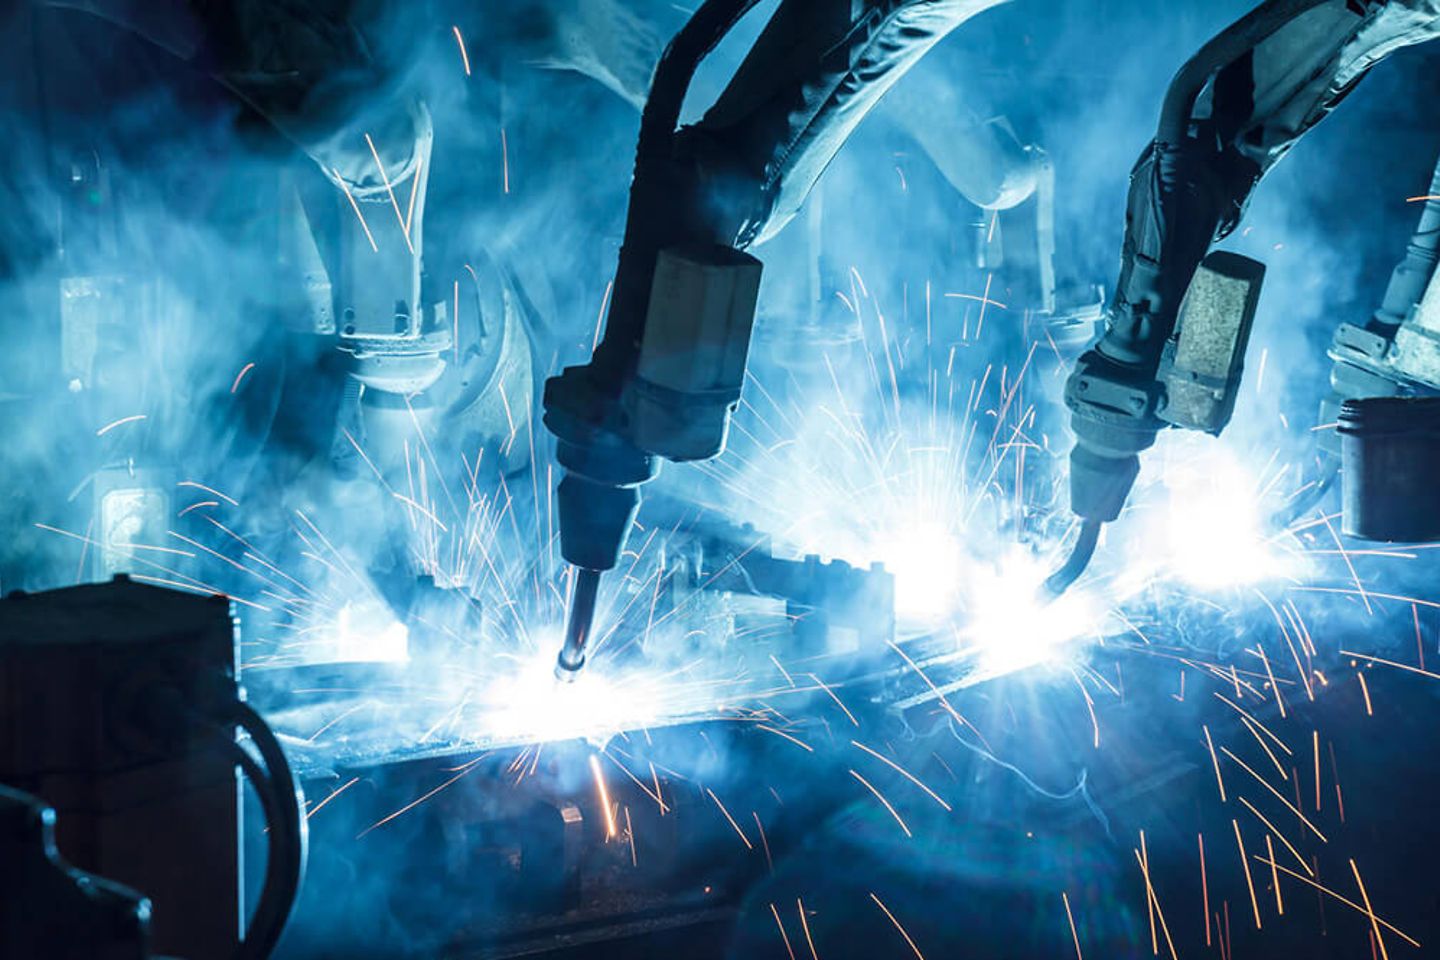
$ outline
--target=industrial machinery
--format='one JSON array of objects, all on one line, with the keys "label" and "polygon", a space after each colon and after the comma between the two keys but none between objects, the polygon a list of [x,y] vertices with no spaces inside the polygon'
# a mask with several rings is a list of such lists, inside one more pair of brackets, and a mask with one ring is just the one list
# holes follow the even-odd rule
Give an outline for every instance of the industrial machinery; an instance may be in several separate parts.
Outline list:
[{"label": "industrial machinery", "polygon": [[[1371,397],[1398,397],[1429,394],[1440,388],[1440,369],[1436,366],[1437,310],[1440,306],[1440,293],[1435,284],[1436,263],[1440,258],[1440,163],[1436,166],[1416,228],[1391,276],[1380,306],[1364,324],[1341,323],[1336,329],[1330,348],[1332,392],[1321,405],[1320,423],[1336,423],[1343,402]],[[1321,436],[1327,453],[1338,457],[1340,444],[1337,435],[1328,431]]]},{"label": "industrial machinery", "polygon": [[[557,460],[566,472],[557,490],[562,552],[575,569],[566,634],[556,669],[562,678],[583,668],[602,572],[616,566],[639,503],[639,489],[657,475],[661,459],[687,461],[711,459],[724,449],[728,423],[743,384],[761,265],[743,249],[766,238],[792,217],[846,138],[886,91],[936,42],[984,5],[875,4],[855,17],[846,5],[783,3],[721,99],[700,123],[677,132],[679,116],[692,76],[706,55],[754,5],[753,0],[709,0],[687,23],[660,59],[642,119],[626,227],[605,332],[588,364],[569,367],[545,384],[545,423],[558,439]],[[838,91],[815,107],[808,102],[817,86]],[[791,38],[806,38],[798,55]]]},{"label": "industrial machinery", "polygon": [[[6,282],[7,309],[34,318],[24,332],[34,357],[4,370],[6,418],[43,403],[61,419],[92,424],[56,458],[25,434],[8,462],[39,470],[70,495],[30,517],[93,538],[79,575],[102,578],[140,568],[133,545],[162,543],[178,512],[207,498],[184,499],[175,484],[223,469],[226,498],[273,512],[264,525],[283,530],[285,510],[313,496],[330,503],[324,484],[381,488],[403,474],[423,434],[443,456],[456,448],[508,477],[528,465],[536,392],[535,310],[517,274],[481,245],[452,240],[426,216],[432,183],[455,192],[455,172],[434,161],[432,115],[416,89],[395,90],[394,65],[358,36],[370,23],[335,25],[319,12],[240,3],[233,23],[217,5],[197,16],[188,4],[47,4],[23,4],[14,32],[36,40],[13,70],[38,82],[17,85],[15,110],[37,118],[37,176],[22,188],[46,215],[6,232],[34,234],[44,253],[24,282]],[[193,103],[152,120],[182,136],[218,124],[227,161],[188,169],[185,160],[145,169],[127,154],[131,128],[89,121],[70,101],[102,102],[109,62],[88,74],[84,56],[93,44],[109,44],[147,67],[114,98],[162,103],[173,88],[200,88]],[[3,586],[40,587],[69,578],[39,559],[52,546],[26,522],[31,532],[0,550]],[[193,178],[200,187],[157,214],[155,196]],[[219,270],[205,253],[228,243],[236,250],[234,263]],[[395,93],[371,113],[376,89]]]},{"label": "industrial machinery", "polygon": [[[1167,92],[1157,134],[1132,171],[1121,271],[1105,334],[1078,362],[1068,382],[1066,397],[1077,442],[1071,455],[1071,507],[1083,523],[1070,560],[1049,580],[1049,592],[1061,593],[1083,572],[1098,541],[1101,526],[1118,518],[1138,474],[1140,457],[1166,425],[1217,433],[1229,422],[1264,268],[1234,255],[1206,255],[1211,245],[1238,226],[1248,197],[1265,173],[1301,136],[1327,115],[1381,58],[1400,46],[1429,39],[1440,24],[1408,3],[1323,4],[1318,0],[1269,0],[1206,44],[1177,74]],[[1347,359],[1336,376],[1348,386],[1364,375],[1381,345],[1375,335],[1342,327],[1335,351]],[[1422,242],[1396,275],[1400,285],[1408,287],[1426,253]],[[1395,348],[1403,357],[1400,370],[1425,362],[1414,354],[1415,328]]]},{"label": "industrial machinery", "polygon": [[23,956],[43,956],[77,960],[92,957],[143,960],[149,956],[150,901],[127,887],[70,867],[59,856],[55,842],[55,811],[35,797],[0,785],[0,848],[7,853],[7,872],[0,880],[6,903],[0,928],[0,941]]},{"label": "industrial machinery", "polygon": [[[11,789],[0,797],[6,820],[4,863],[20,889],[0,907],[6,947],[18,957],[146,957],[147,928],[157,952],[184,958],[264,958],[273,950],[296,898],[305,868],[306,828],[298,786],[284,752],[264,721],[244,700],[235,675],[237,641],[230,601],[148,586],[119,576],[110,582],[29,595],[15,592],[0,601],[0,783]],[[237,767],[257,790],[270,833],[265,886],[248,925],[243,883],[243,829]],[[140,892],[83,877],[57,859],[56,848],[66,863]]]},{"label": "industrial machinery", "polygon": [[1440,391],[1440,295],[1436,267],[1440,252],[1440,169],[1438,165],[1422,203],[1420,218],[1403,255],[1392,273],[1379,309],[1363,324],[1341,323],[1335,331],[1329,351],[1331,393],[1322,400],[1320,415],[1324,473],[1318,484],[1328,488],[1337,474],[1341,477],[1344,532],[1371,540],[1418,542],[1440,538],[1436,517],[1440,504],[1421,478],[1432,475],[1440,428],[1435,398]]}]

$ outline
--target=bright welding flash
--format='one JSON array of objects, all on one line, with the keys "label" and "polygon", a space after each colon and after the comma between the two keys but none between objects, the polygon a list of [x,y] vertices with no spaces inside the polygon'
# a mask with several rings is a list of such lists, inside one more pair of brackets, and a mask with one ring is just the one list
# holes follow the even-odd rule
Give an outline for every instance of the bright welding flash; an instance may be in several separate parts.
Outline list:
[{"label": "bright welding flash", "polygon": [[1049,572],[1046,562],[1018,545],[994,564],[977,563],[965,575],[965,614],[956,632],[964,645],[978,651],[983,669],[1007,673],[1059,659],[1079,640],[1096,632],[1104,616],[1095,600],[1085,590],[1073,590],[1049,602],[1042,602],[1042,589]]},{"label": "bright welding flash", "polygon": [[536,742],[582,739],[603,743],[618,732],[652,725],[663,712],[664,688],[643,671],[635,671],[622,678],[613,678],[591,666],[566,682],[555,677],[550,641],[559,642],[559,633],[542,638],[547,641],[536,654],[500,660],[500,668],[489,675],[485,690],[477,697],[480,708],[476,715],[487,736]]},{"label": "bright welding flash", "polygon": [[881,545],[877,557],[894,577],[896,614],[902,622],[920,625],[932,625],[945,619],[956,611],[960,603],[965,564],[961,542],[945,524],[937,522],[914,521],[903,524]]},{"label": "bright welding flash", "polygon": [[339,611],[329,631],[328,643],[323,643],[322,660],[356,662],[401,662],[408,659],[408,628],[398,621],[383,603],[371,599],[344,604]]},{"label": "bright welding flash", "polygon": [[1161,575],[1169,575],[1202,590],[1224,590],[1286,576],[1294,572],[1296,560],[1266,528],[1266,512],[1261,501],[1259,478],[1234,452],[1221,445],[1209,443],[1192,451],[1185,459],[1168,466],[1164,474],[1165,502],[1159,507],[1160,536],[1150,538],[1160,553],[1151,560],[1160,566]]}]

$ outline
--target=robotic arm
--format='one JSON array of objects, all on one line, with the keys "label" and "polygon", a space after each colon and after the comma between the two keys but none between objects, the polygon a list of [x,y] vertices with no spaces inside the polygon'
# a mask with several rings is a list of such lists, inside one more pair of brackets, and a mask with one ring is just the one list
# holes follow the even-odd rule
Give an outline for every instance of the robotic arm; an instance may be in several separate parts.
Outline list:
[{"label": "robotic arm", "polygon": [[669,45],[657,69],[642,121],[627,222],[605,333],[588,364],[568,368],[545,384],[545,422],[557,438],[557,458],[564,471],[557,495],[563,556],[577,570],[557,675],[568,679],[583,667],[602,572],[616,566],[639,503],[641,486],[656,476],[661,459],[706,460],[721,453],[743,381],[761,267],[744,249],[773,235],[792,217],[847,137],[882,97],[932,46],[970,16],[1004,0],[866,0],[862,3],[784,1],[725,91],[699,124],[677,132],[678,114],[697,65],[758,0],[708,0]]},{"label": "robotic arm", "polygon": [[1219,434],[1232,413],[1264,266],[1232,254],[1205,254],[1238,225],[1251,192],[1271,167],[1349,93],[1370,68],[1395,49],[1433,37],[1440,21],[1440,5],[1424,0],[1268,0],[1204,46],[1177,74],[1167,94],[1155,140],[1145,149],[1132,172],[1121,270],[1106,333],[1078,362],[1065,388],[1077,442],[1071,454],[1071,503],[1083,526],[1072,558],[1047,584],[1052,595],[1062,593],[1085,570],[1103,524],[1117,519],[1139,472],[1139,457],[1167,424]]}]

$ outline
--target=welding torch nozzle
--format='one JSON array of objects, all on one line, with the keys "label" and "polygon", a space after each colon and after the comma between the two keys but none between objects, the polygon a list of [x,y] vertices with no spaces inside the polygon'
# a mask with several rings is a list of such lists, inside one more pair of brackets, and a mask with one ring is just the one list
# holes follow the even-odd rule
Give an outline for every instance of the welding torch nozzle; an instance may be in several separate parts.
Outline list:
[{"label": "welding torch nozzle", "polygon": [[1075,543],[1066,562],[1045,581],[1042,590],[1042,600],[1047,603],[1059,598],[1074,584],[1085,571],[1094,555],[1103,523],[1097,519],[1087,518],[1083,522]]},{"label": "welding torch nozzle", "polygon": [[557,659],[555,674],[558,679],[568,682],[573,681],[586,663],[586,646],[593,624],[601,571],[584,567],[576,567],[570,605],[563,644]]}]

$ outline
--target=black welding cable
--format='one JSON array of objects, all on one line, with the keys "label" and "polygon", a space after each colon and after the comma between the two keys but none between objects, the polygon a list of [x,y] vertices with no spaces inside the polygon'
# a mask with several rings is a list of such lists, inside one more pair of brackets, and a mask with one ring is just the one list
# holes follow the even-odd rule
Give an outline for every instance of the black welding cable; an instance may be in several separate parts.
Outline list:
[{"label": "black welding cable", "polygon": [[668,158],[672,141],[691,82],[700,64],[730,31],[758,4],[759,0],[706,0],[666,47],[656,68],[642,116],[637,154]]},{"label": "black welding cable", "polygon": [[1068,590],[1083,573],[1094,555],[1103,524],[1100,520],[1086,519],[1082,524],[1079,534],[1066,562],[1047,579],[1043,586],[1043,597],[1047,602],[1056,599]]},{"label": "black welding cable", "polygon": [[250,736],[264,764],[264,769],[238,742],[228,740],[237,762],[259,797],[269,830],[269,839],[265,881],[259,902],[244,937],[235,954],[236,960],[264,960],[271,955],[295,905],[304,874],[308,848],[308,825],[304,814],[301,788],[276,737],[260,715],[246,703],[237,703],[234,709],[234,722]]},{"label": "black welding cable", "polygon": [[1331,0],[1266,0],[1208,42],[1177,72],[1167,92],[1162,111],[1156,139],[1161,143],[1176,144],[1185,139],[1195,105],[1213,75],[1238,59],[1303,14]]},{"label": "black welding cable", "polygon": [[685,100],[700,64],[735,26],[758,4],[760,0],[705,0],[665,48],[654,72],[649,94],[642,112],[625,228],[605,330],[591,360],[603,380],[626,376],[643,335],[656,258],[666,241],[664,230],[657,234],[656,223],[667,223],[674,211],[668,208],[656,210],[657,195],[671,201],[667,170],[674,159],[676,134]]}]

